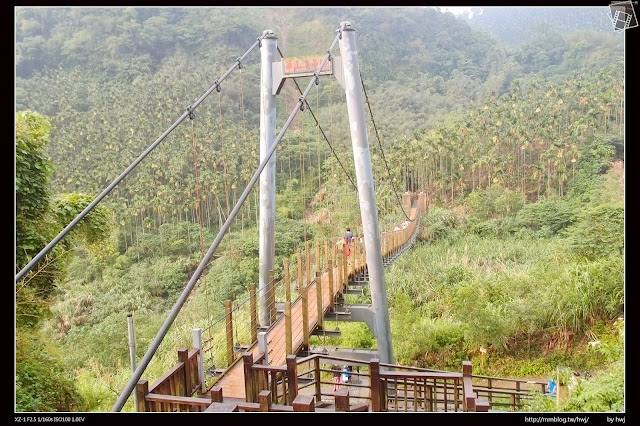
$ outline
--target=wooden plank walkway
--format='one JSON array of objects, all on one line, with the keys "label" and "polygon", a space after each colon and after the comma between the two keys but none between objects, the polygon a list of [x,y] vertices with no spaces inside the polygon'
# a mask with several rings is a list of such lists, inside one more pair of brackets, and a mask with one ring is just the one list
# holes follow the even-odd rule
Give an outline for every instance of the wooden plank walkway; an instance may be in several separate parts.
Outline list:
[{"label": "wooden plank walkway", "polygon": [[[286,360],[285,318],[283,314],[267,331],[268,364],[273,365],[284,365]],[[226,370],[215,384],[223,388],[225,397],[245,399],[245,392],[244,373],[242,357],[238,357],[230,367]],[[297,353],[303,344],[302,315],[302,299],[298,298],[291,306],[292,338],[293,353]],[[331,299],[339,293],[340,284],[336,283],[338,275],[338,268],[333,267],[333,284],[334,295],[329,294],[329,274],[326,270],[321,276],[322,302],[324,314],[329,308]],[[309,284],[307,301],[308,307],[309,331],[310,335],[318,324],[317,291],[316,287],[317,283],[315,281]],[[252,353],[256,359],[259,353],[258,343],[256,343],[246,350]],[[409,216],[413,219],[417,217],[418,208],[413,206]]]}]

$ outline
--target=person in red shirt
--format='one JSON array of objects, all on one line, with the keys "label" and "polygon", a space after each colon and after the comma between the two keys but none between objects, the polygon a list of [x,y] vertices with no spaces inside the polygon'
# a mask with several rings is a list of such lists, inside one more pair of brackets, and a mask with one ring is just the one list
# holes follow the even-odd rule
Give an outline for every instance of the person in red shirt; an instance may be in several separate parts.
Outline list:
[{"label": "person in red shirt", "polygon": [[350,257],[350,248],[353,238],[353,234],[350,230],[350,228],[346,228],[346,231],[344,235],[344,252],[347,257]]}]

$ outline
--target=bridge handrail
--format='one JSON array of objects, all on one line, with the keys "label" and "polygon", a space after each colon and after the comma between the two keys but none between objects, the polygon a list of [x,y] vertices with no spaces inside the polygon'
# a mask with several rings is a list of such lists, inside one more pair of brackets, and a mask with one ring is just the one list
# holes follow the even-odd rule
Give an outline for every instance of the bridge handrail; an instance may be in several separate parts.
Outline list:
[{"label": "bridge handrail", "polygon": [[[398,369],[416,369],[414,367],[391,364],[381,364],[376,360],[364,361],[321,354],[313,354],[296,360],[297,365],[314,361],[315,367],[309,370],[298,373],[299,377],[313,372],[313,380],[299,387],[299,389],[315,385],[317,401],[321,399],[323,394],[321,384],[332,384],[331,382],[321,381],[320,372],[330,373],[334,370],[320,368],[319,361],[340,361],[368,367],[370,373],[350,373],[354,376],[369,376],[369,385],[356,384],[340,385],[358,388],[367,388],[371,391],[369,396],[359,396],[355,398],[371,400],[372,411],[387,410],[388,394],[386,387],[387,381],[398,383],[406,379],[434,379],[433,388],[444,388],[444,384],[437,384],[434,380],[454,380],[453,384],[448,387],[457,395],[458,389],[462,388],[463,394],[463,401],[451,401],[456,408],[460,402],[464,409],[470,411],[475,411],[478,397],[471,379],[471,362],[463,363],[463,372],[435,371],[380,371],[379,366],[392,367]],[[484,400],[480,405],[483,410],[489,406]],[[377,380],[379,385],[373,387],[372,383]]]},{"label": "bridge handrail", "polygon": [[411,372],[391,371],[393,372],[385,371],[381,371],[378,375],[382,378],[388,378],[392,379],[403,378],[425,378],[448,379],[459,379],[463,377],[462,373],[450,372]]},{"label": "bridge handrail", "polygon": [[154,383],[149,389],[150,394],[156,392],[165,394],[162,390],[168,387],[177,391],[182,390],[184,396],[191,396],[199,386],[199,377],[197,373],[197,357],[199,353],[199,349],[193,349],[187,353],[185,348],[178,351],[179,361],[170,369],[154,382]]},{"label": "bridge handrail", "polygon": [[444,372],[444,373],[448,372],[447,370],[431,369],[426,368],[422,367],[409,366],[405,366],[397,364],[384,363],[380,363],[381,368],[382,367],[386,367],[395,370],[410,370],[424,372]]},{"label": "bridge handrail", "polygon": [[[149,393],[145,395],[146,407],[146,412],[161,412],[165,411],[163,408],[167,406],[174,409],[171,411],[203,411],[210,405],[212,401],[206,398],[190,397],[168,395],[153,393]],[[191,408],[198,408],[195,410]]]},{"label": "bridge handrail", "polygon": [[[323,395],[335,395],[323,393],[321,385],[333,383],[322,380],[321,373],[332,373],[331,369],[321,368],[320,361],[338,361],[368,367],[368,372],[352,372],[353,377],[369,377],[369,384],[350,383],[344,386],[360,389],[369,389],[369,395],[352,396],[352,399],[370,400],[372,411],[385,411],[393,408],[388,404],[393,400],[396,411],[403,399],[397,392],[404,392],[405,408],[408,408],[407,400],[412,401],[414,406],[421,403],[412,395],[407,396],[407,392],[421,392],[429,390],[429,402],[431,409],[444,402],[445,408],[452,404],[456,412],[460,406],[466,411],[474,411],[477,407],[485,411],[489,406],[489,402],[477,401],[478,395],[472,382],[471,365],[469,361],[463,362],[463,373],[444,371],[415,371],[415,367],[392,365],[395,369],[409,369],[414,371],[380,371],[380,364],[378,360],[365,361],[320,354],[314,354],[301,358],[291,355],[287,356],[286,365],[264,365],[264,353],[259,353],[256,357],[250,352],[245,352],[242,358],[244,363],[246,396],[247,403],[254,403],[258,401],[258,394],[269,390],[273,404],[290,405],[296,398],[300,389],[314,385],[316,401],[321,401]],[[185,388],[175,382],[185,377],[184,373],[185,367],[198,353],[197,348],[189,351],[188,358],[185,350],[179,350],[181,360],[149,389],[147,380],[140,380],[136,389],[139,399],[138,411],[201,411],[210,405],[214,398],[214,391],[209,398],[199,398],[188,395],[174,395],[183,392]],[[299,377],[309,373],[314,373],[311,382],[298,386]],[[298,372],[298,365],[314,361],[314,367],[308,371]],[[445,399],[438,399],[437,393],[443,394]],[[168,386],[163,386],[170,382],[171,378],[176,379]],[[454,381],[447,386],[447,380]],[[447,400],[447,394],[453,397]]]},{"label": "bridge handrail", "polygon": [[528,384],[534,384],[538,385],[545,384],[545,385],[548,383],[541,381],[537,381],[525,379],[512,378],[508,377],[502,377],[482,375],[473,375],[474,378],[483,379],[490,379],[498,381],[502,381],[517,382]]},{"label": "bridge handrail", "polygon": [[369,363],[367,361],[357,360],[350,358],[333,356],[316,353],[316,354],[309,355],[305,357],[297,359],[297,363],[300,364],[311,361],[317,358],[339,361],[350,362],[348,363],[355,364],[368,365]]},{"label": "bridge handrail", "polygon": [[[178,349],[178,362],[158,379],[150,387],[147,380],[141,379],[137,382],[135,391],[138,397],[138,411],[163,411],[165,407],[175,408],[179,411],[186,407],[188,412],[193,403],[192,399],[202,400],[202,398],[192,398],[192,396],[200,387],[200,383],[198,371],[198,361],[199,349],[193,349],[189,351],[186,349]],[[159,403],[159,406],[149,403],[154,401]],[[167,406],[162,404],[171,403]],[[179,398],[188,398],[183,400]],[[175,406],[170,404],[178,404]]]}]

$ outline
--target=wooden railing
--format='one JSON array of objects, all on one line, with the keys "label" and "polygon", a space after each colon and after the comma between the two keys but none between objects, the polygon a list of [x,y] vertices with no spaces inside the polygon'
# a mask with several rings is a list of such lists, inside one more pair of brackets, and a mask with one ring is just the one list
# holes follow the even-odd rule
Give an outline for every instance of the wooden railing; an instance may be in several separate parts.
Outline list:
[{"label": "wooden railing", "polygon": [[463,373],[436,371],[379,371],[380,363],[376,360],[370,361],[372,376],[371,383],[376,383],[375,376],[379,377],[380,386],[377,393],[372,385],[372,405],[379,398],[380,411],[488,411],[489,407],[488,401],[479,401],[471,380],[471,364],[468,360],[463,362]]},{"label": "wooden railing", "polygon": [[464,402],[460,395],[460,391],[462,387],[462,373],[432,373],[384,372],[379,373],[380,380],[381,402],[385,403],[384,411],[463,411]]},{"label": "wooden railing", "polygon": [[298,394],[297,370],[296,355],[290,355],[286,357],[286,366],[279,366],[263,365],[264,355],[263,353],[254,361],[252,353],[247,352],[243,354],[243,358],[245,381],[245,389],[246,401],[251,403],[258,402],[259,396],[263,391],[269,391],[271,400],[275,404],[281,403],[285,405],[291,405]]},{"label": "wooden railing", "polygon": [[264,390],[258,394],[258,403],[252,403],[249,402],[237,404],[238,411],[256,412],[315,412],[315,403],[313,397],[304,395],[297,395],[292,402],[291,405],[278,404],[274,404],[271,392],[272,391]]},{"label": "wooden railing", "polygon": [[[293,355],[287,356],[287,366],[268,366],[253,363],[253,355],[246,352],[243,356],[245,371],[246,400],[258,412],[258,400],[261,393],[268,391],[271,403],[290,406],[297,396],[304,394],[314,397],[316,406],[323,406],[323,396],[333,397],[335,410],[344,411],[458,411],[489,411],[489,401],[478,401],[471,379],[471,362],[463,363],[463,373],[424,371],[380,371],[380,362],[375,359],[368,362],[317,354],[298,359]],[[328,379],[335,371],[324,367],[320,359],[324,362],[345,363],[363,367],[363,372],[355,371],[349,372],[353,380],[349,383],[341,383],[338,390],[334,388],[334,382]],[[298,372],[299,365],[308,365],[309,367]],[[355,390],[354,394],[350,396],[349,391]],[[290,410],[275,407],[280,411]]]},{"label": "wooden railing", "polygon": [[[138,411],[313,411],[318,407],[329,405],[326,400],[333,401],[334,409],[340,411],[487,411],[491,408],[506,407],[514,411],[523,400],[532,397],[531,389],[546,391],[546,383],[515,379],[473,375],[470,361],[463,362],[461,373],[379,363],[376,359],[369,361],[358,361],[346,358],[317,354],[302,358],[288,355],[284,366],[264,365],[265,355],[260,353],[255,359],[251,352],[243,353],[246,402],[222,403],[222,387],[216,386],[212,387],[209,395],[193,396],[199,387],[197,371],[197,350],[180,349],[178,353],[180,361],[149,388],[147,380],[140,380],[136,389],[138,400]],[[348,383],[339,383],[339,389],[334,389],[333,375],[335,371],[329,368],[328,363],[356,365]]]},{"label": "wooden railing", "polygon": [[536,390],[544,394],[548,392],[548,384],[545,382],[522,379],[508,378],[480,375],[473,375],[474,390],[479,394],[477,395],[487,399],[491,403],[492,407],[501,408],[506,408],[511,411],[514,411],[521,407],[524,400],[531,399],[534,395],[531,391]]},{"label": "wooden railing", "polygon": [[[341,391],[347,390],[351,393],[348,399],[352,402],[354,407],[364,404],[369,405],[371,400],[370,394],[371,390],[368,370],[369,368],[369,363],[365,361],[358,361],[347,358],[315,354],[310,356],[297,359],[298,366],[305,366],[299,369],[298,376],[299,384],[298,389],[300,393],[304,392],[312,394],[319,403],[323,400],[323,396],[335,398],[337,393]],[[331,361],[338,364],[348,363],[357,367],[355,371],[350,372],[351,380],[347,383],[340,383],[338,391],[332,391],[334,384],[332,377],[335,371],[322,363],[320,359]],[[364,368],[361,373],[360,368]]]},{"label": "wooden railing", "polygon": [[161,412],[172,411],[201,411],[209,405],[206,398],[193,398],[192,396],[201,386],[198,371],[198,361],[199,349],[193,349],[189,352],[185,349],[179,349],[178,354],[178,362],[149,388],[147,380],[142,379],[138,381],[136,388],[138,406],[136,411],[157,411]]}]

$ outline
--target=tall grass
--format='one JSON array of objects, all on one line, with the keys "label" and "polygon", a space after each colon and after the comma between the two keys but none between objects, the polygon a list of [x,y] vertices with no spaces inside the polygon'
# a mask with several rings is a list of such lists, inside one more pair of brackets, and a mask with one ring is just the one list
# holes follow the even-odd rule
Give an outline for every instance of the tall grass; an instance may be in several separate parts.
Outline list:
[{"label": "tall grass", "polygon": [[[441,239],[418,245],[395,262],[386,275],[392,322],[393,339],[398,356],[407,362],[424,356],[425,351],[450,348],[456,342],[469,354],[481,346],[490,347],[503,352],[515,341],[534,337],[552,339],[551,346],[566,344],[574,334],[586,332],[597,320],[611,320],[623,312],[624,293],[623,288],[624,269],[621,257],[612,255],[591,261],[571,254],[566,241],[560,237],[544,238],[527,235],[503,237],[461,234],[455,240]],[[404,344],[410,336],[412,344]]]}]

